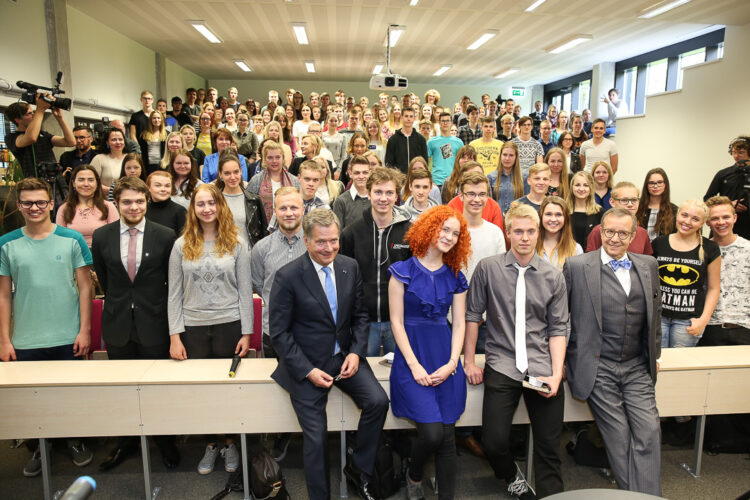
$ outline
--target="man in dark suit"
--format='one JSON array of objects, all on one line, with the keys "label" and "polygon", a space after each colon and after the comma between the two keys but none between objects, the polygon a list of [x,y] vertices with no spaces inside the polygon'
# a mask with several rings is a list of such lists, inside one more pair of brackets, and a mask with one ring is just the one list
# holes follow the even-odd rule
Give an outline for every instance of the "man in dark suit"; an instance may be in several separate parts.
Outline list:
[{"label": "man in dark suit", "polygon": [[269,305],[270,340],[279,358],[279,365],[271,377],[290,393],[291,401],[303,431],[303,454],[308,493],[311,500],[330,499],[326,406],[329,389],[334,384],[352,397],[356,405],[362,410],[357,433],[357,447],[343,472],[355,484],[362,499],[373,499],[368,482],[373,470],[378,441],[387,413],[389,402],[384,391],[375,378],[365,357],[368,343],[369,317],[363,301],[362,278],[356,261],[339,254],[339,221],[333,212],[325,208],[311,210],[303,219],[303,233],[307,252],[277,271],[271,290]]},{"label": "man in dark suit", "polygon": [[[173,230],[145,219],[149,189],[143,181],[135,177],[124,177],[116,184],[113,194],[121,216],[120,220],[101,227],[93,233],[92,250],[95,271],[106,295],[102,317],[102,329],[109,359],[169,359],[169,341],[167,310],[167,278],[169,257],[176,235]],[[101,465],[99,470],[108,470],[116,466],[137,449],[137,439],[130,437],[118,439],[118,444]],[[173,437],[161,436],[155,439],[162,452],[163,461],[168,468],[175,468],[180,461]]]},{"label": "man in dark suit", "polygon": [[567,259],[563,271],[567,285],[570,311],[571,331],[566,358],[567,376],[573,396],[587,401],[603,437],[612,471],[620,489],[636,491],[661,496],[661,449],[660,427],[654,389],[658,369],[657,361],[661,353],[661,301],[657,263],[653,257],[626,252],[636,232],[636,218],[623,208],[612,208],[603,215],[601,226],[602,246],[599,250]]}]

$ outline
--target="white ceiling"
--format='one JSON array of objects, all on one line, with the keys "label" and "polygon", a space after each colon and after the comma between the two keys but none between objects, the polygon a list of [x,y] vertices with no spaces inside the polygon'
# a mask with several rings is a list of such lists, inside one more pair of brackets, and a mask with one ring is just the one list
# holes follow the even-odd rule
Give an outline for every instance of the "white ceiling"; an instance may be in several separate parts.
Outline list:
[{"label": "white ceiling", "polygon": [[[319,80],[360,81],[368,79],[375,63],[386,60],[384,42],[387,24],[406,25],[406,30],[391,54],[391,71],[407,76],[414,83],[472,84],[477,85],[499,83],[492,77],[505,67],[518,67],[521,71],[501,81],[515,85],[542,84],[587,70],[601,61],[616,61],[681,41],[714,29],[718,25],[741,25],[750,23],[750,0],[696,0],[651,20],[637,18],[640,11],[658,0],[548,0],[532,13],[523,12],[534,0],[420,0],[416,7],[409,7],[409,0],[181,0],[68,0],[69,5],[207,79]],[[574,49],[554,56],[543,49],[574,34],[591,34],[594,39]],[[212,45],[185,21],[191,19],[203,19],[225,42]],[[499,35],[474,52],[465,48],[487,29],[499,30]],[[310,45],[298,46],[291,27],[292,22],[306,22]],[[232,59],[245,59],[254,72],[241,72]],[[305,71],[304,60],[315,60],[317,72],[313,75]],[[431,76],[443,64],[453,65],[442,77]]]}]

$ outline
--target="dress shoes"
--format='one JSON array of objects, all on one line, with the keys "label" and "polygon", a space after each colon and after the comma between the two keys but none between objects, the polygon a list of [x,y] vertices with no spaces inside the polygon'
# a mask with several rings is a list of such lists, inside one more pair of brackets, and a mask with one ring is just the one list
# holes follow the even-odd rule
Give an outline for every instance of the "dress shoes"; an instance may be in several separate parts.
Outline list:
[{"label": "dress shoes", "polygon": [[371,490],[367,476],[358,471],[349,463],[344,466],[344,473],[349,481],[356,489],[359,496],[364,500],[378,500],[378,499]]},{"label": "dress shoes", "polygon": [[165,443],[160,443],[160,447],[162,458],[163,463],[167,469],[172,469],[176,468],[179,464],[181,458],[179,452],[176,447],[173,441]]},{"label": "dress shoes", "polygon": [[465,449],[475,456],[480,458],[485,459],[486,457],[481,446],[477,440],[472,436],[465,437],[455,437],[456,445],[461,447]]},{"label": "dress shoes", "polygon": [[120,464],[128,457],[135,453],[135,448],[123,446],[119,446],[114,448],[101,464],[99,466],[99,471],[104,472],[112,469]]}]

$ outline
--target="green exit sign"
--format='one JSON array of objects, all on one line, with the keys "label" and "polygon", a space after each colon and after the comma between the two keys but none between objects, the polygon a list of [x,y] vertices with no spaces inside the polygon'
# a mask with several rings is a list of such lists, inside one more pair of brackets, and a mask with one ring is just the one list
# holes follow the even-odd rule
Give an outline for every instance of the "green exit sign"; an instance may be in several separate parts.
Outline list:
[{"label": "green exit sign", "polygon": [[511,95],[514,97],[524,97],[525,95],[525,88],[519,87],[512,87],[512,90]]}]

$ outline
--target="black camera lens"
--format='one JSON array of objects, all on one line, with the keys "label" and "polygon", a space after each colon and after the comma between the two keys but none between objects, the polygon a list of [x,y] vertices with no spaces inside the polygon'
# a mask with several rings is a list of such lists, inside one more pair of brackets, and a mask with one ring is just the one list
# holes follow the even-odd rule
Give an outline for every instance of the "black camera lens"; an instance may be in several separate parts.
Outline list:
[{"label": "black camera lens", "polygon": [[395,86],[395,78],[391,76],[387,76],[386,78],[385,76],[385,84],[386,86],[391,87]]}]

